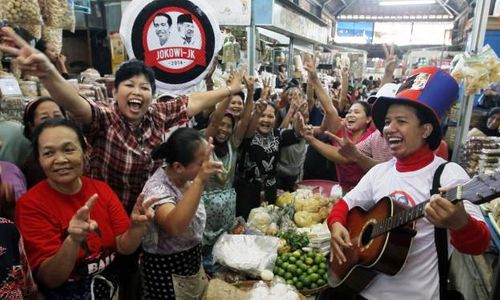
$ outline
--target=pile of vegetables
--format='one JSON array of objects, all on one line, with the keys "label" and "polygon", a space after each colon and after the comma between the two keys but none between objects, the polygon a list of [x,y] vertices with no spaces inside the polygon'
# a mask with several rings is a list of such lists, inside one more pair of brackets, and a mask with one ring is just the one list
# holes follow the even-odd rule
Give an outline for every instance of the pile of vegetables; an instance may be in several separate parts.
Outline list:
[{"label": "pile of vegetables", "polygon": [[309,246],[309,239],[306,233],[299,233],[293,230],[287,230],[280,233],[279,237],[281,238],[280,245],[278,249],[278,253],[283,253],[298,250]]},{"label": "pile of vegetables", "polygon": [[278,198],[276,204],[281,207],[285,208],[290,206],[294,208],[295,211],[293,219],[298,227],[309,227],[315,224],[320,223],[328,217],[331,205],[334,202],[318,193],[314,193],[308,189],[299,189],[293,193],[285,192]]},{"label": "pile of vegetables", "polygon": [[328,280],[327,267],[327,260],[321,253],[309,252],[298,250],[293,251],[295,252],[291,252],[280,254],[276,260],[275,267],[273,271],[275,276],[282,277],[286,282],[288,284],[295,286],[299,291],[304,290],[321,288],[327,285]]}]

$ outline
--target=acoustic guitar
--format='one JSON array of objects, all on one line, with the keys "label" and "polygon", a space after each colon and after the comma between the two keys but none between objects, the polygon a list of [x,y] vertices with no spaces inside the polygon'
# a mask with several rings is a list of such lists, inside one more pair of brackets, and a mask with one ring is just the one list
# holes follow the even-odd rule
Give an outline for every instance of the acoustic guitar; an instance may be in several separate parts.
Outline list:
[{"label": "acoustic guitar", "polygon": [[[406,260],[414,237],[416,233],[414,221],[424,216],[424,208],[429,200],[410,208],[388,197],[384,197],[368,211],[357,207],[350,210],[347,220],[347,226],[353,246],[344,250],[347,261],[339,265],[337,259],[333,259],[330,265],[330,284],[335,287],[357,293],[361,292],[379,272],[390,275],[396,275],[403,267]],[[500,195],[500,171],[490,175],[478,175],[466,183],[449,190],[442,196],[453,202],[465,199],[477,204],[490,201]]]}]

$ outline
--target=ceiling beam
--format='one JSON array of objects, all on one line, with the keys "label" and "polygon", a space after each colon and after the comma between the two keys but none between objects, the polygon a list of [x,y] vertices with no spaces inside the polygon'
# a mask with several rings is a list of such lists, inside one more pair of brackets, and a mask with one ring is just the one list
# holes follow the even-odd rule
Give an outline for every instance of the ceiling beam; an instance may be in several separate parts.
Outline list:
[{"label": "ceiling beam", "polygon": [[344,5],[344,7],[338,11],[335,15],[337,17],[339,15],[348,8],[352,6],[355,3],[359,1],[357,0],[350,0],[352,1],[347,4],[346,3],[344,0],[341,0]]},{"label": "ceiling beam", "polygon": [[456,17],[454,16],[458,14],[459,13],[455,11],[454,10],[455,14],[450,10],[448,6],[444,4],[443,0],[437,0],[437,3],[452,17]]}]

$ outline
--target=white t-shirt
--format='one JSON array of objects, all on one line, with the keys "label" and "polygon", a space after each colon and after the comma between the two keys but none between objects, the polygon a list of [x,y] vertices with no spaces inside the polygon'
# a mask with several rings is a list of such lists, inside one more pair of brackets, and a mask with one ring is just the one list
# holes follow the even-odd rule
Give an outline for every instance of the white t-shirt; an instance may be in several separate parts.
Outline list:
[{"label": "white t-shirt", "polygon": [[[417,234],[410,249],[408,258],[405,265],[398,274],[392,276],[379,273],[360,294],[367,299],[403,299],[408,300],[439,299],[439,280],[437,252],[435,248],[434,225],[425,218],[419,218],[416,223]],[[432,163],[417,171],[405,172],[396,171],[396,158],[374,166],[361,180],[357,186],[343,197],[350,209],[357,206],[368,209],[385,196],[392,195],[394,199],[410,206],[414,206],[430,199],[430,191],[435,171],[445,160],[436,156]],[[459,184],[463,184],[470,179],[466,172],[458,165],[454,163],[448,163],[441,176],[441,187],[454,187]],[[468,201],[464,201],[464,205],[467,212],[476,219],[484,220],[478,207]],[[449,256],[454,249],[449,242]]]}]

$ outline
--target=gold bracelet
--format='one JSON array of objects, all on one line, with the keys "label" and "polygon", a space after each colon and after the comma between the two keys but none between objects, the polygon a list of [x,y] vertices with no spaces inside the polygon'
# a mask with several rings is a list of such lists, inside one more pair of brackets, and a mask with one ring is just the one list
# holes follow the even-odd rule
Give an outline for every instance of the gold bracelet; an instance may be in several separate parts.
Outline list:
[{"label": "gold bracelet", "polygon": [[226,86],[226,90],[227,89],[229,93],[228,97],[233,95],[233,94],[229,86]]}]

